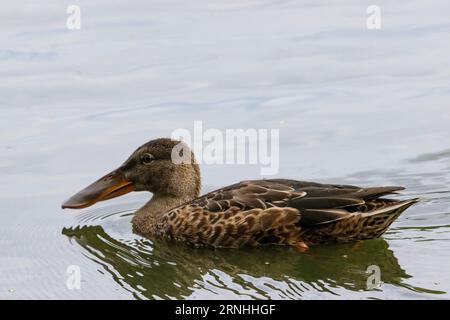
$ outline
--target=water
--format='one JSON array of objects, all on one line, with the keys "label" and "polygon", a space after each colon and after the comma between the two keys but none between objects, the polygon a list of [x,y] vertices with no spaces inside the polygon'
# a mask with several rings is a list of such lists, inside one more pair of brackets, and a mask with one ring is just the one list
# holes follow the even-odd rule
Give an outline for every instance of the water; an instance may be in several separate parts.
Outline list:
[{"label": "water", "polygon": [[[382,11],[382,30],[368,30],[365,25],[368,1],[284,1],[280,0],[192,1],[161,1],[102,2],[78,1],[82,12],[82,30],[68,31],[65,26],[67,2],[47,3],[28,1],[0,4],[0,173],[2,182],[0,186],[0,299],[28,299],[55,298],[70,299],[91,298],[130,299],[134,298],[325,299],[399,298],[442,299],[450,298],[450,142],[450,30],[448,1],[378,1]],[[184,245],[146,240],[132,233],[130,221],[132,212],[149,198],[149,194],[135,193],[79,211],[60,210],[61,201],[121,163],[139,145],[155,137],[168,136],[177,128],[192,129],[194,120],[202,120],[205,128],[280,128],[280,170],[277,177],[363,185],[402,185],[408,188],[401,197],[422,197],[422,201],[405,212],[382,238],[353,244],[313,247],[307,255],[277,247],[237,250],[194,249]],[[258,165],[202,165],[204,192],[245,179],[260,178]],[[74,265],[81,269],[81,290],[67,289],[67,268]],[[380,266],[382,285],[374,290],[367,289],[368,266]]]}]

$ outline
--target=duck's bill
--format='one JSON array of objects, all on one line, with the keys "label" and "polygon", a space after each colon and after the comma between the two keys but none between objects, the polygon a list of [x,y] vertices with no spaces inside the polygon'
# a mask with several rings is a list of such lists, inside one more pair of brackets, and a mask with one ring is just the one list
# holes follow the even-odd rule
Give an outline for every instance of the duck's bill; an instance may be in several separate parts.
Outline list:
[{"label": "duck's bill", "polygon": [[118,169],[106,175],[82,190],[63,203],[61,208],[79,209],[88,207],[100,201],[111,199],[128,193],[135,190],[133,184],[125,178],[124,174]]}]

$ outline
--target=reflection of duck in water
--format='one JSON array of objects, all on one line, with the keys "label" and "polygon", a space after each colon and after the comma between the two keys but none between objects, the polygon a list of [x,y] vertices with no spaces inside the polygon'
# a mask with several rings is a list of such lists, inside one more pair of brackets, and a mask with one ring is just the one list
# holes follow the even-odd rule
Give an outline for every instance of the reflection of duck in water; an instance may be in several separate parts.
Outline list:
[{"label": "reflection of duck in water", "polygon": [[199,246],[225,247],[256,246],[260,244],[275,244],[290,245],[304,252],[310,244],[330,242],[344,242],[380,237],[402,212],[417,201],[416,199],[402,201],[380,198],[404,188],[400,187],[386,187],[366,188],[344,185],[331,185],[280,179],[244,181],[199,197],[200,185],[200,173],[191,151],[181,142],[168,139],[158,139],[149,142],[136,150],[122,166],[92,184],[75,195],[63,204],[63,208],[84,208],[97,202],[119,196],[132,191],[150,191],[155,195],[149,202],[136,212],[133,222],[135,230],[146,237],[163,236]]},{"label": "reflection of duck in water", "polygon": [[[103,267],[121,287],[130,291],[138,298],[185,298],[199,290],[209,290],[211,295],[220,295],[227,291],[233,291],[239,295],[254,298],[267,298],[277,296],[281,298],[294,298],[309,297],[314,293],[329,294],[334,295],[341,288],[353,291],[367,290],[367,282],[369,275],[365,272],[371,264],[380,267],[382,283],[403,286],[402,281],[409,277],[400,266],[385,240],[379,239],[357,244],[339,244],[331,246],[313,247],[309,254],[301,255],[293,251],[274,246],[247,250],[217,250],[192,248],[183,244],[171,243],[161,239],[153,243],[147,240],[126,242],[115,239],[105,232],[102,226],[83,226],[74,228],[64,228],[62,233],[74,240],[88,252],[88,257]],[[267,280],[273,287],[260,287]]]}]

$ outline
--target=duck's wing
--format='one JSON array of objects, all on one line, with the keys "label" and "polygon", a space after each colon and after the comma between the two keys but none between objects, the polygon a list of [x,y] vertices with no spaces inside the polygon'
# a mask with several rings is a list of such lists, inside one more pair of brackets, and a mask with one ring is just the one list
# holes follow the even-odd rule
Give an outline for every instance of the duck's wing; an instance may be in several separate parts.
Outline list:
[{"label": "duck's wing", "polygon": [[392,201],[377,200],[383,196],[388,195],[404,189],[403,187],[395,186],[365,188],[349,185],[328,184],[282,179],[272,179],[268,180],[253,180],[245,181],[214,191],[194,200],[190,203],[197,205],[211,212],[218,212],[226,210],[232,207],[236,207],[242,210],[291,207],[299,210],[301,217],[300,225],[310,225],[329,222],[344,218],[357,211],[366,212],[380,208],[384,205],[389,205]]},{"label": "duck's wing", "polygon": [[320,224],[324,224],[348,218],[356,214],[367,214],[390,207],[400,202],[399,200],[383,199],[382,197],[388,195],[394,194],[398,191],[404,190],[404,188],[399,186],[390,186],[366,188],[350,185],[324,184],[287,180],[273,180],[276,181],[285,181],[293,185],[295,189],[306,193],[304,197],[291,199],[287,202],[287,206],[298,209],[301,213],[302,217],[300,224],[305,227],[309,227]]},{"label": "duck's wing", "polygon": [[307,193],[300,190],[291,184],[268,180],[252,180],[245,181],[226,187],[214,191],[192,201],[191,203],[202,207],[212,212],[217,212],[225,210],[232,207],[236,207],[242,210],[257,209],[265,209],[273,207],[285,207],[289,200],[304,197]]}]

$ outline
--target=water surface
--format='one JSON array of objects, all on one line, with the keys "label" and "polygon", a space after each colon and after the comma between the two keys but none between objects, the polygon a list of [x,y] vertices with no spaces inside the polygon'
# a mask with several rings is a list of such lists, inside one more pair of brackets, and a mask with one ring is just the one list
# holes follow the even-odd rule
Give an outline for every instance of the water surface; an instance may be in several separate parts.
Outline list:
[{"label": "water surface", "polygon": [[[82,30],[68,31],[65,26],[67,2],[46,2],[22,1],[0,5],[0,204],[0,298],[15,299],[41,298],[188,299],[336,299],[391,298],[449,299],[450,293],[450,62],[449,1],[378,1],[382,11],[382,30],[367,30],[366,23],[368,1],[293,1],[283,0],[183,1],[117,1],[78,1],[82,11]],[[64,211],[59,208],[64,199],[120,164],[139,145],[155,137],[168,136],[177,128],[192,129],[194,120],[201,120],[206,128],[272,128],[280,130],[280,169],[276,177],[362,185],[404,185],[407,189],[401,197],[422,197],[422,201],[402,215],[382,238],[351,244],[314,247],[307,255],[279,247],[237,250],[201,250],[178,244],[148,240],[133,234],[130,222],[133,211],[149,199],[150,194],[132,194],[79,211]],[[261,178],[258,165],[202,165],[203,192],[241,180]],[[81,290],[68,290],[66,269],[71,265],[81,267]],[[383,284],[377,289],[367,289],[368,266],[379,265]]]}]

